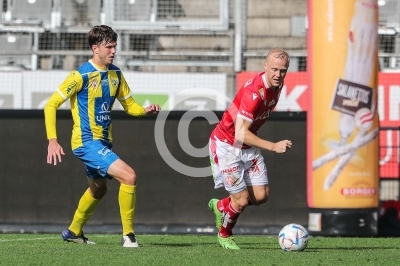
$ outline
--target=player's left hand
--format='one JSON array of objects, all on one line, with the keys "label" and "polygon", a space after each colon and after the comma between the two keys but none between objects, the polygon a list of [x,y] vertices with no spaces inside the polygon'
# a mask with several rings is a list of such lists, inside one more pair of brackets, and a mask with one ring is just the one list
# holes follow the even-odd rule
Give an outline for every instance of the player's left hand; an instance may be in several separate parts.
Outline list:
[{"label": "player's left hand", "polygon": [[277,153],[284,153],[289,149],[292,147],[292,142],[289,140],[285,140],[274,143],[272,150],[273,151]]},{"label": "player's left hand", "polygon": [[151,105],[145,108],[145,111],[146,115],[153,115],[158,114],[161,110],[160,106],[157,104],[151,104]]}]

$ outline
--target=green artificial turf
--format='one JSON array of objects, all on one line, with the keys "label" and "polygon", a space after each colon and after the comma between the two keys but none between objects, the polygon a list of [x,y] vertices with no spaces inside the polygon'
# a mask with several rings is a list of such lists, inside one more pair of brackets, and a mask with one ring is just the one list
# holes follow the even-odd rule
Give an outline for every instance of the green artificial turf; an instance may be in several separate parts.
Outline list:
[{"label": "green artificial turf", "polygon": [[235,240],[242,250],[224,250],[218,246],[216,236],[204,235],[137,235],[140,248],[122,248],[120,244],[121,235],[101,234],[86,235],[97,245],[88,245],[63,242],[60,235],[50,234],[0,234],[0,265],[154,265],[267,265],[380,265],[400,265],[400,238],[354,238],[332,237],[310,237],[307,249],[301,252],[286,252],[280,249],[276,236],[236,236]]}]

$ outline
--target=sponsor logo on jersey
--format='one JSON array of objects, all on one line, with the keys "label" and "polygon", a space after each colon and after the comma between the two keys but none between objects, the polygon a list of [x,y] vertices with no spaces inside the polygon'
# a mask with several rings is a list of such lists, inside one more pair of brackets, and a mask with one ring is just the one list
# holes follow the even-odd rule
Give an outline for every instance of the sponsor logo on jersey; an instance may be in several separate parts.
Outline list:
[{"label": "sponsor logo on jersey", "polygon": [[253,78],[249,80],[245,83],[244,87],[246,87],[250,84],[252,83],[253,79]]},{"label": "sponsor logo on jersey", "polygon": [[268,109],[268,110],[259,115],[255,118],[255,122],[257,120],[262,120],[268,118],[271,112],[271,109]]},{"label": "sponsor logo on jersey", "polygon": [[73,87],[74,88],[77,84],[77,82],[76,81],[72,81],[70,85],[69,85],[67,89],[67,93],[68,95],[71,91]]},{"label": "sponsor logo on jersey", "polygon": [[257,165],[258,163],[258,159],[256,158],[252,160],[252,166],[250,168],[251,171],[254,172],[260,172],[259,166]]},{"label": "sponsor logo on jersey", "polygon": [[106,80],[102,80],[101,83],[102,86],[108,86],[108,79],[104,79]]},{"label": "sponsor logo on jersey", "polygon": [[247,117],[252,118],[253,118],[253,115],[245,110],[241,110],[241,113]]},{"label": "sponsor logo on jersey", "polygon": [[222,169],[221,172],[222,174],[231,173],[235,172],[240,170],[240,167],[239,166],[235,166],[230,168],[224,169]]},{"label": "sponsor logo on jersey", "polygon": [[273,98],[271,102],[269,102],[268,106],[271,106],[276,104],[275,100]]},{"label": "sponsor logo on jersey", "polygon": [[110,112],[110,108],[108,103],[106,102],[105,102],[101,105],[101,109],[100,113],[108,113]]},{"label": "sponsor logo on jersey", "polygon": [[111,121],[110,108],[109,103],[105,102],[101,105],[101,111],[100,111],[98,116],[97,114],[95,118],[97,122]]},{"label": "sponsor logo on jersey", "polygon": [[98,151],[98,155],[99,154],[103,156],[105,156],[111,152],[111,150],[105,147],[102,148],[102,149]]}]

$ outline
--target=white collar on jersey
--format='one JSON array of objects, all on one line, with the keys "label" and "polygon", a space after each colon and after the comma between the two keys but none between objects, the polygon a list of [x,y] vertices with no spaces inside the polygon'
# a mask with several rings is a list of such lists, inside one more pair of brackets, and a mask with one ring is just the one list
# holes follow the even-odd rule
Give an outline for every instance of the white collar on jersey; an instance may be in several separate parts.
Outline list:
[{"label": "white collar on jersey", "polygon": [[268,89],[269,87],[266,81],[265,74],[265,72],[262,76],[262,78],[265,88]]}]

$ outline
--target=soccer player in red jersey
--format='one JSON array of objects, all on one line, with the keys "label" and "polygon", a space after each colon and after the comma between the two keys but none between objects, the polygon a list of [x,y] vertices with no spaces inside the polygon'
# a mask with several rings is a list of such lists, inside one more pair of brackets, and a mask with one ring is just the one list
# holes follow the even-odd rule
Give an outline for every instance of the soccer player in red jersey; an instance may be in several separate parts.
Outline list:
[{"label": "soccer player in red jersey", "polygon": [[218,233],[218,242],[224,249],[239,249],[232,236],[232,230],[238,218],[248,205],[259,205],[267,202],[269,193],[267,170],[261,153],[261,149],[284,154],[292,145],[291,140],[282,140],[277,143],[262,139],[257,136],[257,131],[266,121],[278,102],[290,61],[289,55],[283,49],[273,49],[267,54],[264,66],[264,70],[248,81],[243,86],[237,93],[232,103],[224,113],[222,118],[211,134],[209,145],[210,156],[215,188],[219,188],[223,186],[230,195],[222,199],[211,199],[208,204],[209,209],[215,214]]}]

